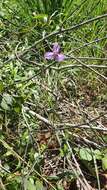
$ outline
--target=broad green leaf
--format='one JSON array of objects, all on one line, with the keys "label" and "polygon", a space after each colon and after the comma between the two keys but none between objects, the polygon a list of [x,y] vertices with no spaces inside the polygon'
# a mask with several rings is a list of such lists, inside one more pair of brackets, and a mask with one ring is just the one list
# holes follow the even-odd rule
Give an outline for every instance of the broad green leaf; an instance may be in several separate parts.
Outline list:
[{"label": "broad green leaf", "polygon": [[21,107],[17,107],[19,106],[15,107],[14,106],[14,110],[16,113],[20,113],[21,111]]},{"label": "broad green leaf", "polygon": [[58,181],[60,179],[59,176],[53,176],[55,175],[47,177],[51,182],[53,180]]},{"label": "broad green leaf", "polygon": [[58,184],[57,189],[58,190],[64,190],[64,188],[62,186]]},{"label": "broad green leaf", "polygon": [[44,188],[42,182],[39,180],[37,180],[35,186],[36,184],[36,190],[44,190]]},{"label": "broad green leaf", "polygon": [[4,93],[3,96],[1,104],[1,107],[5,110],[9,110],[11,108],[9,107],[12,103],[12,96],[8,95],[10,94]]},{"label": "broad green leaf", "polygon": [[13,154],[12,153],[11,151],[7,151],[4,155],[6,157],[7,157]]},{"label": "broad green leaf", "polygon": [[92,160],[92,156],[91,152],[89,148],[81,148],[79,153],[80,157],[80,159],[90,161]]},{"label": "broad green leaf", "polygon": [[96,149],[95,151],[94,149],[94,154],[96,159],[99,160],[103,159],[102,158],[102,154],[100,150]]},{"label": "broad green leaf", "polygon": [[28,180],[27,183],[27,190],[37,190],[36,185],[30,182],[32,181]]},{"label": "broad green leaf", "polygon": [[102,166],[103,170],[107,170],[107,153],[102,159]]},{"label": "broad green leaf", "polygon": [[9,107],[4,99],[3,101],[2,99],[1,106],[4,110],[9,110]]},{"label": "broad green leaf", "polygon": [[3,96],[3,100],[5,100],[8,105],[11,105],[12,103],[12,96],[6,93],[4,93]]}]

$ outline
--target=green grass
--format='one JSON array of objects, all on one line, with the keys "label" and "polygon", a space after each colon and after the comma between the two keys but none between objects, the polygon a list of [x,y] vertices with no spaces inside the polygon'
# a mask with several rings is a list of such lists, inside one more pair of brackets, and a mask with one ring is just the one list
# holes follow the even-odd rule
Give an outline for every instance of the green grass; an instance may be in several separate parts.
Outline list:
[{"label": "green grass", "polygon": [[[4,190],[17,190],[21,189],[26,190],[63,190],[76,188],[80,189],[77,185],[78,182],[83,188],[88,189],[89,185],[99,190],[105,188],[102,179],[106,173],[107,165],[107,141],[106,132],[107,117],[106,113],[107,93],[107,62],[106,58],[107,46],[107,37],[106,33],[107,27],[107,18],[100,19],[72,30],[61,33],[45,38],[47,35],[77,25],[82,22],[106,13],[107,2],[99,0],[94,1],[90,0],[36,0],[5,0],[0,2],[0,96],[0,159],[1,163],[0,168],[0,188]],[[48,61],[44,59],[44,53],[51,50],[52,44],[57,41],[61,46],[61,52],[72,57],[62,62]],[[35,45],[38,40],[43,39]],[[24,55],[19,54],[26,51]],[[99,69],[102,65],[105,67]]]}]

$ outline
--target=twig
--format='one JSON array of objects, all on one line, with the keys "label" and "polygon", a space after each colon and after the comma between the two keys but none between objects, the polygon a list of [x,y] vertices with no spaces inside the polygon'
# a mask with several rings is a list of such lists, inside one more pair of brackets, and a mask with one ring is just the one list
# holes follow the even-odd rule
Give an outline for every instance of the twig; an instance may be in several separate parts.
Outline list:
[{"label": "twig", "polygon": [[[92,124],[94,122],[96,122],[97,125],[97,120],[106,115],[107,113],[107,112],[104,113],[100,114],[99,116],[89,120],[88,122],[80,123],[82,124],[78,123],[80,124],[65,123],[54,123],[54,127],[55,126],[57,127],[55,129],[54,128],[52,132],[54,132],[54,130],[60,130],[60,131],[63,130],[70,129],[68,130],[77,129],[75,128],[80,129],[95,130],[101,132],[106,132],[107,132],[107,128],[103,127],[98,123],[98,126],[93,125],[95,126],[90,125],[92,126],[89,125]],[[43,129],[45,130],[42,129],[41,128],[41,132],[44,131],[42,132],[46,131],[45,132],[49,130]],[[101,135],[101,133],[100,133],[100,137]]]},{"label": "twig", "polygon": [[[60,71],[61,70],[65,69],[69,69],[77,67],[81,67],[79,68],[84,67],[84,65],[70,64],[71,65],[67,65],[59,67],[51,67],[52,69]],[[100,69],[107,69],[107,65],[96,65],[92,64],[94,65],[89,65],[90,67]]]},{"label": "twig", "polygon": [[53,126],[53,124],[47,119],[37,113],[33,111],[29,110],[29,113],[34,116],[38,118],[39,120],[43,122],[49,126]]},{"label": "twig", "polygon": [[5,172],[10,173],[10,171],[8,170],[0,164],[0,169],[4,170]]},{"label": "twig", "polygon": [[15,49],[15,57],[20,61],[18,62],[28,63],[41,67],[39,66],[43,66],[35,61],[31,61],[24,58],[20,57],[19,56],[17,52],[18,52],[18,48],[21,43],[20,41],[16,46]]},{"label": "twig", "polygon": [[38,145],[34,137],[33,137],[31,129],[28,123],[27,119],[25,115],[25,111],[23,105],[22,108],[22,112],[23,118],[25,122],[27,128],[29,132],[29,134],[31,138],[33,147],[34,147],[35,150],[36,148],[35,144]]},{"label": "twig", "polygon": [[75,57],[74,56],[74,60],[75,60],[85,67],[88,68],[95,73],[101,77],[105,80],[107,81],[107,77],[106,77],[97,71],[93,69],[93,68],[88,65],[87,65]]},{"label": "twig", "polygon": [[26,59],[21,57],[20,60],[21,61],[26,63],[31,64],[35,66],[42,67],[43,65],[39,63],[36,62],[38,61],[34,61],[28,60]]},{"label": "twig", "polygon": [[[107,58],[103,58],[95,57],[77,57],[75,58],[82,60],[80,59],[85,60],[96,60],[103,61],[107,61]],[[68,55],[67,59],[74,59],[74,56],[70,56],[70,58]]]},{"label": "twig", "polygon": [[59,34],[67,32],[72,31],[76,29],[79,29],[80,27],[95,21],[98,20],[102,19],[107,17],[107,14],[103,14],[105,15],[101,15],[91,19],[85,21],[76,25],[70,27],[66,29],[63,29],[59,31],[53,32],[47,35],[41,39],[37,41],[32,45],[24,50],[23,52],[19,54],[19,57],[27,53],[30,49],[34,47],[38,44],[45,40],[46,39],[51,38],[49,37],[55,36]]},{"label": "twig", "polygon": [[85,185],[81,179],[79,175],[79,172],[77,172],[72,163],[70,159],[69,161],[69,157],[67,155],[67,161],[69,165],[71,168],[71,169],[74,173],[79,182],[82,186],[83,188],[84,186],[84,190],[87,190],[85,186]]},{"label": "twig", "polygon": [[[103,14],[105,15],[101,15],[91,19],[87,20],[76,25],[70,27],[66,29],[61,30],[54,32],[51,33],[47,35],[39,40],[34,42],[34,44],[25,49],[23,52],[19,52],[18,55],[18,57],[21,57],[26,54],[29,50],[33,48],[40,43],[49,38],[53,36],[55,36],[59,34],[75,30],[75,29],[79,29],[80,27],[95,21],[101,19],[106,18],[107,16],[107,14]],[[8,62],[13,60],[16,59],[16,56],[12,57],[14,58],[11,58],[4,63],[6,64]],[[107,36],[101,39],[100,40],[107,38]],[[100,39],[96,40],[96,42],[100,41],[98,40]]]},{"label": "twig", "polygon": [[[93,129],[93,130],[98,130],[98,131],[107,132],[107,128],[101,128],[101,127],[92,127],[92,126],[90,127],[88,124],[91,123],[89,122],[88,124],[77,124],[77,125],[74,125],[70,123],[60,123],[60,124],[57,124],[58,128],[55,129],[55,130],[66,130],[66,129],[75,129],[78,128],[78,129]],[[62,126],[62,127],[61,127]],[[54,129],[53,129],[54,130]],[[44,131],[44,130],[43,130]]]},{"label": "twig", "polygon": [[[3,139],[0,139],[0,141],[3,145],[4,147],[8,149],[8,150],[12,152],[13,155],[19,160],[20,160],[27,165],[28,168],[31,169],[31,165],[24,160],[19,154],[15,152],[11,146],[6,143]],[[36,170],[33,171],[48,184],[55,190],[57,189],[43,176]]]},{"label": "twig", "polygon": [[96,175],[98,187],[98,190],[101,190],[100,180],[99,175],[97,163],[96,158],[94,154],[92,154],[95,168]]},{"label": "twig", "polygon": [[3,21],[6,21],[14,26],[19,27],[19,26],[15,24],[15,23],[10,21],[10,19],[4,18],[1,14],[0,17]]},{"label": "twig", "polygon": [[[24,161],[26,160],[27,152],[29,143],[29,139],[26,145],[25,149],[24,158],[23,156]],[[22,190],[26,190],[24,188],[25,182],[24,184],[25,180],[25,177],[23,173],[22,176],[22,181],[21,182]],[[24,171],[24,167],[25,163],[23,161],[23,163],[22,167]]]},{"label": "twig", "polygon": [[78,11],[80,8],[87,0],[83,0],[79,5],[77,5],[75,9],[71,12],[69,17],[68,18],[64,17],[66,18],[61,25],[62,26],[64,26],[64,23],[72,17],[76,11]]},{"label": "twig", "polygon": [[74,137],[80,141],[82,140],[83,141],[87,144],[89,145],[89,144],[95,147],[100,148],[102,147],[95,142],[84,137],[80,136],[76,134],[72,134],[72,132],[68,131],[68,133],[73,135],[73,137]]},{"label": "twig", "polygon": [[[43,122],[49,126],[51,126],[51,130],[54,131],[69,129],[76,129],[74,128],[83,129],[94,129],[100,131],[107,132],[107,128],[97,127],[93,127],[91,126],[90,128],[89,124],[94,122],[100,118],[107,114],[107,113],[103,113],[99,116],[90,120],[91,121],[80,124],[74,125],[70,123],[52,123],[47,119],[42,116],[41,116],[28,108],[27,109],[31,115],[35,116]],[[50,130],[44,129],[40,129],[42,130],[38,129],[34,129],[37,131],[46,132]]]},{"label": "twig", "polygon": [[25,83],[33,79],[44,71],[44,72],[54,64],[54,62],[52,62],[52,63],[46,66],[47,67],[42,67],[38,69],[36,74],[32,76],[27,79],[21,81],[21,80],[14,81],[17,83],[21,83],[19,82],[24,83]]},{"label": "twig", "polygon": [[5,186],[2,181],[2,178],[0,176],[0,189],[2,190],[6,190]]},{"label": "twig", "polygon": [[83,45],[79,47],[74,49],[74,50],[69,51],[68,55],[83,48],[91,45],[91,44],[99,42],[103,40],[107,39],[107,36],[105,36],[105,37],[97,39],[94,40],[88,43],[86,43]]},{"label": "twig", "polygon": [[[80,47],[73,50],[68,53],[69,56],[69,54],[81,49],[94,43],[99,42],[105,39],[107,39],[107,36],[105,36],[105,37],[93,40],[92,42],[87,43],[82,46],[80,46]],[[0,67],[1,70],[6,64],[7,64],[11,61],[17,58],[15,55],[14,56],[5,61],[3,66]],[[24,60],[26,59],[21,57],[21,60],[24,61],[26,61]],[[18,52],[17,55],[18,56],[19,56]],[[74,39],[74,38],[73,37],[73,39]],[[38,63],[37,62],[37,64],[38,64]]]},{"label": "twig", "polygon": [[77,168],[77,169],[79,172],[83,181],[84,181],[85,187],[83,185],[84,189],[89,190],[90,190],[89,184],[88,183],[86,179],[85,178],[84,174],[82,172],[76,159],[71,146],[70,145],[68,141],[65,137],[65,135],[63,131],[62,134],[65,139],[66,139],[66,143],[71,153],[72,157],[73,160]]},{"label": "twig", "polygon": [[54,91],[50,89],[46,84],[42,84],[42,83],[36,80],[36,84],[43,88],[45,90],[52,94],[53,96],[57,97],[57,94],[54,92],[52,92]]}]

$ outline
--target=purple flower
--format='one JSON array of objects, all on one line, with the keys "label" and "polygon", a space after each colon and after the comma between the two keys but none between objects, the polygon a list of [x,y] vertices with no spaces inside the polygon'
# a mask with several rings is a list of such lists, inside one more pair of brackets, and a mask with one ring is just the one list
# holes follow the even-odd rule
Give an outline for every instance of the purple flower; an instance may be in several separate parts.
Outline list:
[{"label": "purple flower", "polygon": [[64,54],[60,53],[60,46],[57,42],[53,44],[53,51],[49,52],[46,52],[44,56],[46,58],[44,59],[51,60],[55,60],[59,62],[64,60],[65,57]]}]

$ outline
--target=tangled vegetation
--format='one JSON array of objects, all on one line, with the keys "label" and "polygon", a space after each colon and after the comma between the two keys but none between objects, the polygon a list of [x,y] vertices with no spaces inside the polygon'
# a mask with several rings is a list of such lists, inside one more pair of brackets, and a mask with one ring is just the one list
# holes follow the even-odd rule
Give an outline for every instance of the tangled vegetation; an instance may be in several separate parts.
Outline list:
[{"label": "tangled vegetation", "polygon": [[[0,3],[0,189],[5,190],[100,190],[107,189],[107,1],[105,0],[12,0],[1,0]],[[55,47],[52,51],[53,44],[60,45],[61,51],[58,49],[55,53]],[[48,56],[51,51],[51,57]]]}]

